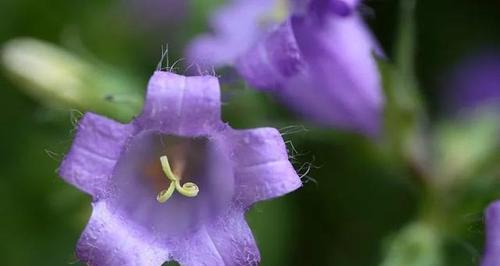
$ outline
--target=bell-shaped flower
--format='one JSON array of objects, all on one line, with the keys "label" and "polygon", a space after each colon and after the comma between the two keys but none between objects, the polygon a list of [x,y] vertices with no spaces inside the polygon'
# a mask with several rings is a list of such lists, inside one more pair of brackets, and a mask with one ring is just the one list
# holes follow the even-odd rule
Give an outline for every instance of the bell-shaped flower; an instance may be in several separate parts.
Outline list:
[{"label": "bell-shaped flower", "polygon": [[220,119],[220,91],[218,81],[214,76],[186,77],[167,72],[155,72],[149,82],[145,105],[141,114],[128,124],[122,124],[92,113],[86,113],[79,123],[73,145],[60,166],[59,173],[66,181],[93,197],[93,213],[77,245],[77,258],[90,265],[142,265],[146,266],[161,265],[166,261],[174,260],[183,265],[256,265],[260,262],[259,252],[244,216],[245,211],[255,202],[283,195],[300,187],[302,183],[288,159],[285,144],[278,130],[271,128],[240,130],[233,129]]},{"label": "bell-shaped flower", "polygon": [[309,1],[293,1],[293,13],[280,24],[269,28],[256,40],[252,37],[251,46],[240,47],[232,62],[242,77],[254,87],[275,94],[277,98],[301,115],[322,125],[342,128],[373,136],[379,133],[382,119],[383,99],[380,76],[374,54],[382,54],[376,42],[356,10],[359,1],[327,0],[311,0]]}]

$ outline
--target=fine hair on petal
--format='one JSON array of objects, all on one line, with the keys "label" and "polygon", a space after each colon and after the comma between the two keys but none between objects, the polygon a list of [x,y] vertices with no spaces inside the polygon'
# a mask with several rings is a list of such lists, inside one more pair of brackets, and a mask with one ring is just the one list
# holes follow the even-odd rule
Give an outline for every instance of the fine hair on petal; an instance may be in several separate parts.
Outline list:
[{"label": "fine hair on petal", "polygon": [[[289,161],[291,162],[300,178],[304,184],[311,182],[317,184],[317,180],[309,175],[312,169],[316,169],[321,168],[314,164],[315,158],[313,155],[311,161],[307,161],[303,162],[301,158],[309,154],[306,152],[299,152],[293,143],[291,139],[284,141],[287,149]],[[282,136],[285,137],[285,136],[300,133],[308,131],[307,128],[301,125],[293,125],[284,127],[279,130]]]},{"label": "fine hair on petal", "polygon": [[76,109],[70,109],[69,116],[70,114],[70,120],[72,127],[71,133],[72,132],[76,129],[78,125],[78,121],[82,118],[84,114],[80,110]]},{"label": "fine hair on petal", "polygon": [[279,129],[280,132],[282,136],[284,136],[301,133],[307,132],[309,130],[303,125],[289,125],[291,126],[286,126]]},{"label": "fine hair on petal", "polygon": [[61,162],[64,156],[64,154],[58,153],[54,151],[48,149],[44,149],[44,151],[49,158],[57,162]]},{"label": "fine hair on petal", "polygon": [[163,68],[163,64],[166,59],[166,64],[168,69],[169,62],[168,51],[168,44],[166,44],[165,47],[165,49],[163,45],[161,47],[161,55],[160,60],[157,65],[156,70],[157,71],[161,71]]}]

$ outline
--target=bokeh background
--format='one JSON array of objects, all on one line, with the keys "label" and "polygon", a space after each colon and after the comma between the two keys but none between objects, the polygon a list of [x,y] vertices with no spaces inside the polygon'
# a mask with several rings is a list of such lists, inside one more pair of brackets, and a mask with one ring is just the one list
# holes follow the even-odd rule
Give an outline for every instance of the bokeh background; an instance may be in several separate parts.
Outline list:
[{"label": "bokeh background", "polygon": [[[416,216],[419,197],[415,188],[405,180],[387,158],[382,155],[373,142],[361,136],[333,130],[320,130],[295,117],[269,96],[249,89],[241,82],[228,82],[224,87],[224,119],[236,127],[272,126],[286,130],[285,139],[291,140],[296,150],[295,165],[303,173],[312,165],[304,188],[284,197],[256,205],[247,216],[262,253],[262,265],[315,265],[360,266],[378,265],[382,259],[388,238]],[[90,214],[90,198],[62,181],[55,172],[71,142],[76,119],[81,115],[78,110],[45,106],[24,93],[4,70],[0,77],[0,265],[80,265],[74,255],[75,244]],[[170,62],[182,58],[185,46],[197,33],[207,30],[206,17],[223,0],[102,0],[74,1],[0,0],[0,44],[17,37],[28,36],[55,43],[84,57],[103,62],[139,81],[138,90],[144,90],[148,78],[159,62],[163,48],[168,44]],[[456,64],[468,57],[485,50],[500,50],[500,2],[488,0],[419,0],[417,11],[417,69],[421,92],[434,122],[447,116],[443,82]],[[473,212],[465,211],[459,215],[466,229],[445,247],[448,265],[476,265],[482,250],[483,237],[482,209]],[[394,48],[398,17],[398,0],[367,0],[361,11],[389,55]],[[176,70],[182,74],[184,69],[181,62]],[[36,76],[38,69],[26,65]]]}]

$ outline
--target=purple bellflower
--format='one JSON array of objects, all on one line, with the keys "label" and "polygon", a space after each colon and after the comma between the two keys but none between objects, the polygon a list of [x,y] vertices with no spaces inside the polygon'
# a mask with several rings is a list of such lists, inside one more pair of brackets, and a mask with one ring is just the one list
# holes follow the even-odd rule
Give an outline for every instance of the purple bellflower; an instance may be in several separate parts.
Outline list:
[{"label": "purple bellflower", "polygon": [[448,88],[445,92],[447,95],[443,98],[448,99],[446,106],[453,111],[458,111],[463,110],[467,112],[479,108],[487,106],[497,108],[500,112],[500,53],[496,52],[485,52],[484,54],[478,55],[467,59],[460,63],[454,71],[446,87]]},{"label": "purple bellflower", "polygon": [[261,259],[251,232],[244,218],[244,213],[253,203],[282,195],[298,188],[303,184],[289,161],[284,141],[276,129],[266,128],[235,130],[220,120],[220,92],[218,80],[211,76],[186,77],[167,72],[155,72],[149,82],[145,105],[141,114],[129,124],[122,124],[91,113],[86,113],[79,123],[74,143],[59,169],[59,174],[69,183],[92,196],[93,213],[77,245],[77,258],[90,265],[161,265],[166,261],[174,260],[184,265],[257,265]]},{"label": "purple bellflower", "polygon": [[238,57],[252,46],[254,42],[260,38],[273,23],[273,17],[280,14],[272,14],[276,7],[283,8],[287,8],[278,5],[285,2],[281,0],[231,0],[228,4],[215,11],[210,20],[210,24],[215,34],[202,34],[193,41],[189,47],[187,56],[190,62],[194,63],[205,71],[227,65],[233,65]]},{"label": "purple bellflower", "polygon": [[[311,0],[309,1],[293,1],[293,14],[279,24],[270,27],[256,39],[252,39],[250,46],[238,47],[237,56],[232,55],[232,64],[246,81],[256,88],[272,92],[283,102],[303,116],[324,125],[338,127],[370,135],[377,135],[380,129],[383,100],[380,77],[374,55],[382,53],[376,42],[356,10],[359,0]],[[190,53],[193,62],[198,62],[195,53]],[[223,51],[231,50],[231,47],[226,47]],[[219,34],[218,39],[224,39]]]},{"label": "purple bellflower", "polygon": [[496,266],[500,265],[500,201],[496,201],[489,206],[486,211],[485,217],[486,229],[486,243],[485,252],[484,256],[482,260],[481,266]]}]

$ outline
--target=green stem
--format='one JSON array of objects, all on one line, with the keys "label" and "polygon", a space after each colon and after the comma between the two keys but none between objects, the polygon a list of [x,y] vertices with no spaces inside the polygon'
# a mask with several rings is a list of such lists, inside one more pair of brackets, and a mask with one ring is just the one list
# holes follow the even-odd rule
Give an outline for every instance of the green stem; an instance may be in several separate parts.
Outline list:
[{"label": "green stem", "polygon": [[389,74],[385,84],[385,92],[387,96],[386,111],[388,142],[397,163],[404,165],[405,171],[417,187],[421,200],[421,208],[417,215],[417,219],[407,225],[395,235],[390,242],[384,259],[380,265],[385,266],[407,265],[416,266],[441,266],[443,262],[443,252],[442,248],[443,236],[442,230],[444,217],[440,210],[446,210],[446,202],[439,202],[439,192],[435,191],[431,183],[432,178],[430,169],[427,168],[429,164],[426,160],[429,156],[430,147],[424,142],[425,136],[421,132],[426,119],[426,115],[417,89],[418,85],[415,68],[416,32],[415,16],[416,0],[400,0],[400,22],[398,32],[398,36],[395,53],[394,68],[381,64]]},{"label": "green stem", "polygon": [[401,0],[400,5],[400,21],[398,35],[398,41],[396,51],[396,64],[400,75],[406,78],[404,79],[415,81],[415,67],[414,69],[415,61],[414,59],[415,55],[415,46],[416,39],[415,34],[416,30],[415,23],[415,18],[416,0]]}]

